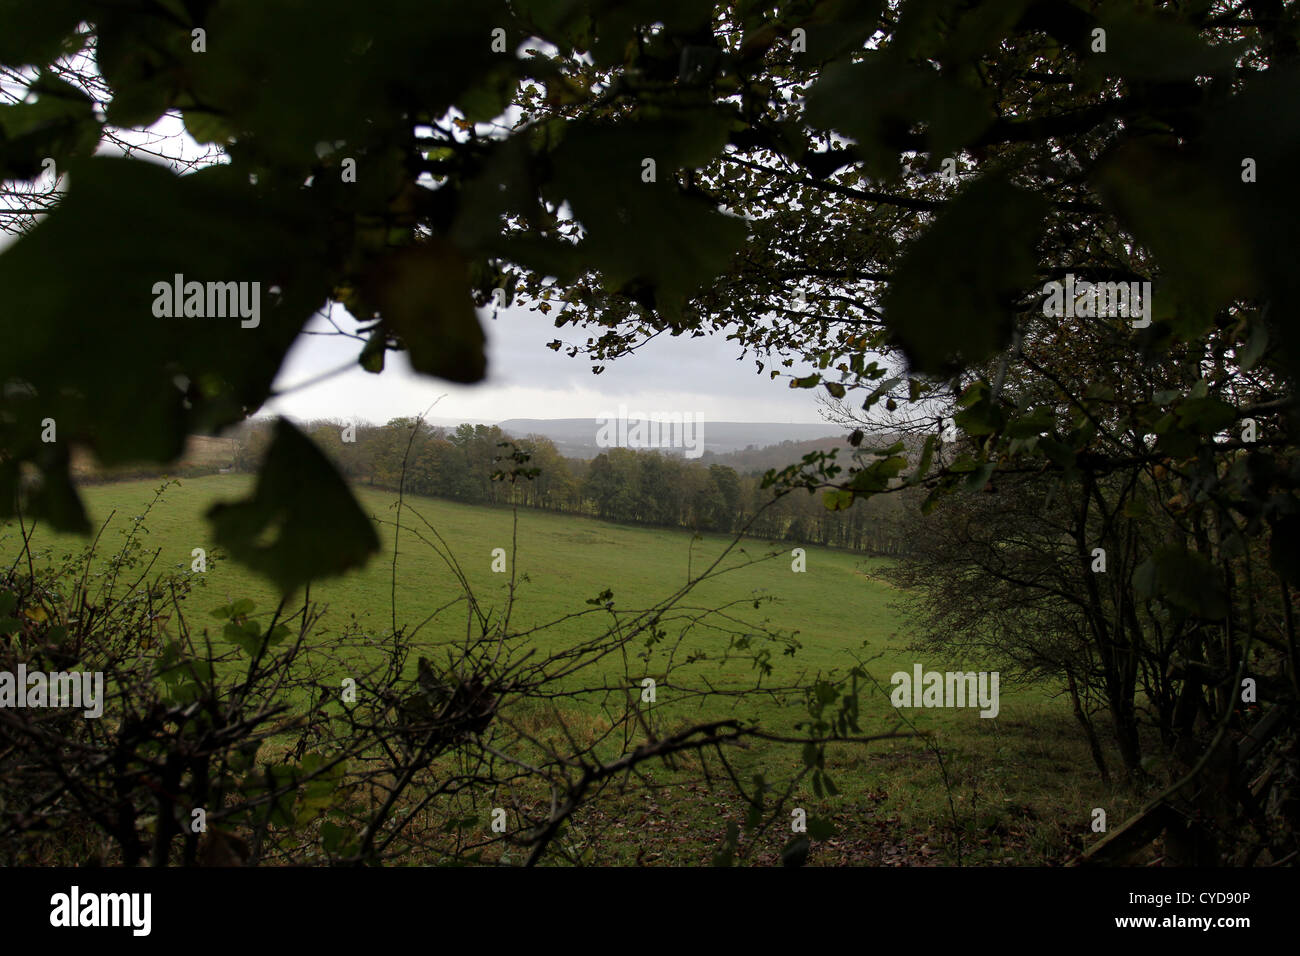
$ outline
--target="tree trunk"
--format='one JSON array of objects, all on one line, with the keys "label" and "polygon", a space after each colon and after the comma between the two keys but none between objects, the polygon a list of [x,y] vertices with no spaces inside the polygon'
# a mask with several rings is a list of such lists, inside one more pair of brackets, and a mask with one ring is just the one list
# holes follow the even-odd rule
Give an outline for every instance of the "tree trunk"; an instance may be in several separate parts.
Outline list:
[{"label": "tree trunk", "polygon": [[1081,726],[1086,736],[1094,762],[1098,769],[1103,783],[1109,786],[1110,777],[1104,754],[1092,723],[1082,706],[1072,667],[1065,668],[1074,714]]}]

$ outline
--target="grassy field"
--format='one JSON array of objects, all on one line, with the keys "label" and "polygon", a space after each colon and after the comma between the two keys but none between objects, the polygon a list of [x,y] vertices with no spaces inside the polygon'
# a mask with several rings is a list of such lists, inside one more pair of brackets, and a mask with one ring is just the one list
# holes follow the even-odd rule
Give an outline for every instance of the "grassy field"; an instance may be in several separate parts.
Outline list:
[{"label": "grassy field", "polygon": [[[958,841],[964,862],[1015,864],[1062,860],[1094,837],[1088,830],[1091,809],[1100,806],[1118,820],[1130,797],[1102,788],[1066,704],[1036,688],[1002,684],[999,716],[982,720],[975,709],[894,710],[888,699],[889,676],[918,662],[889,586],[871,576],[879,561],[852,553],[807,547],[806,573],[793,573],[788,545],[780,555],[700,584],[683,603],[700,610],[739,602],[734,614],[753,625],[795,634],[801,647],[793,657],[774,652],[768,685],[788,685],[842,672],[859,659],[885,689],[864,691],[861,722],[866,733],[898,729],[900,713],[931,737],[839,746],[828,754],[827,767],[840,791],[834,798],[801,793],[801,805],[836,822],[838,834],[817,846],[809,862],[904,864],[955,861]],[[425,518],[449,545],[484,606],[503,608],[510,575],[492,572],[493,548],[511,553],[518,585],[513,628],[536,627],[587,607],[586,601],[609,588],[618,608],[643,608],[665,599],[722,552],[730,539],[520,510],[516,534],[511,511],[410,497],[405,505]],[[402,536],[393,588],[394,493],[357,489],[363,506],[380,521],[384,553],[359,572],[313,585],[311,599],[325,606],[324,629],[339,628],[353,619],[378,639],[391,630],[393,597],[398,624],[415,624],[450,602],[451,608],[422,627],[419,638],[431,647],[463,636],[467,617],[456,578],[435,551],[413,536]],[[614,849],[616,859],[642,862],[707,862],[729,820],[739,820],[741,808],[677,770],[650,771],[664,791],[619,810],[628,845]],[[705,694],[674,701],[675,685],[741,687],[756,681],[752,659],[727,649],[729,635],[708,626],[690,629],[681,640],[677,660],[704,653],[707,658],[674,673],[657,700],[665,725],[723,715],[754,719],[775,730],[788,733],[806,713],[797,695],[757,696],[743,700]],[[241,497],[251,486],[245,475],[188,479],[166,491],[144,522],[143,542],[161,570],[189,568],[193,548],[213,550],[203,513],[213,502]],[[83,490],[95,525],[106,523],[99,552],[112,552],[153,498],[157,480],[91,486]],[[269,585],[233,563],[216,559],[188,612],[196,619],[231,599],[251,598],[261,614],[275,607],[277,596]],[[773,745],[743,754],[738,766],[779,778],[801,767],[799,747]],[[547,651],[596,632],[599,614],[537,632],[538,648]],[[86,542],[38,531],[33,544],[44,560],[57,561]],[[17,534],[13,525],[0,529],[0,557],[8,563],[16,552]],[[728,556],[730,566],[769,552],[764,542],[746,542],[746,553]],[[640,672],[661,675],[666,665],[661,646]],[[949,669],[954,662],[919,659],[927,669]],[[409,511],[401,524],[430,533]],[[759,859],[772,859],[776,846],[761,849]],[[965,661],[964,669],[982,670],[978,661]],[[617,671],[607,679],[624,682],[628,675]]]}]

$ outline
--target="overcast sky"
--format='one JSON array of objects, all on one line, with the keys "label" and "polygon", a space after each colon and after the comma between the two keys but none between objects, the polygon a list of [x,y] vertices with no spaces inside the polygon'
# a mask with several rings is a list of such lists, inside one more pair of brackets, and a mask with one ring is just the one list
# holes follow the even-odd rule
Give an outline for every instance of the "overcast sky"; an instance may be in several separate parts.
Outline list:
[{"label": "overcast sky", "polygon": [[[329,418],[380,423],[423,412],[443,395],[428,417],[491,423],[512,418],[595,418],[626,404],[629,414],[690,413],[705,421],[822,423],[816,396],[820,389],[789,389],[789,378],[770,379],[768,372],[758,373],[753,356],[739,361],[739,346],[721,336],[695,338],[661,336],[631,355],[606,364],[602,374],[593,376],[591,359],[545,348],[553,340],[585,342],[587,331],[570,326],[556,331],[550,318],[521,308],[503,309],[494,320],[490,308],[479,312],[488,340],[488,379],[474,386],[461,386],[412,372],[403,353],[388,353],[386,369],[376,376],[355,365],[362,343],[341,335],[302,335],[289,353],[274,388],[285,394],[265,405],[258,415],[285,414],[298,419]],[[187,135],[178,116],[168,114],[138,139],[168,155],[191,159],[206,152]],[[357,325],[343,308],[336,307],[332,317],[338,326],[350,332]],[[307,326],[310,333],[334,331],[322,316]],[[301,388],[296,387],[350,364],[349,370]],[[0,252],[13,239],[0,235]],[[118,152],[105,143],[100,152]]]},{"label": "overcast sky", "polygon": [[[758,375],[753,357],[738,361],[739,347],[722,337],[659,337],[631,355],[606,364],[600,376],[591,374],[592,361],[545,348],[552,339],[586,341],[586,331],[569,326],[557,331],[548,317],[519,308],[502,310],[494,320],[490,310],[479,310],[488,341],[488,379],[475,386],[463,386],[412,373],[403,353],[389,353],[385,370],[376,376],[357,367],[274,399],[262,413],[284,413],[298,419],[331,418],[379,422],[423,412],[442,395],[429,417],[492,422],[513,418],[594,418],[607,411],[617,413],[620,402],[632,413],[691,412],[705,420],[798,423],[821,423],[814,390],[788,388],[788,379],[771,380],[766,372]],[[275,385],[279,392],[356,361],[361,346],[357,340],[337,335],[304,335],[292,349]],[[340,306],[333,315],[340,327],[351,331],[355,324]],[[315,331],[334,331],[323,318],[308,327]]]}]

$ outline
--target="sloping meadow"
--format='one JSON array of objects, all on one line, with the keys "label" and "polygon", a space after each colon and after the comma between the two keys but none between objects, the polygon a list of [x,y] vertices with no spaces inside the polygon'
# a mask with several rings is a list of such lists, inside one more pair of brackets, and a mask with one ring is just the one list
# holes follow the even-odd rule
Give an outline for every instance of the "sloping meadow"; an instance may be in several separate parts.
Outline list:
[{"label": "sloping meadow", "polygon": [[[1085,837],[1090,809],[1105,803],[1065,708],[1038,689],[1001,680],[997,717],[983,719],[977,706],[892,707],[890,676],[924,670],[982,670],[978,662],[921,661],[913,650],[892,589],[871,575],[879,561],[844,551],[743,541],[736,547],[728,537],[633,527],[530,510],[512,511],[407,496],[394,572],[395,494],[356,490],[378,527],[385,552],[366,567],[289,596],[276,621],[284,622],[308,599],[322,613],[313,630],[320,635],[347,634],[357,673],[376,666],[402,643],[405,676],[418,681],[419,659],[451,661],[484,625],[496,635],[499,666],[546,661],[548,695],[511,701],[501,712],[520,736],[544,752],[574,735],[606,761],[693,724],[732,719],[770,734],[718,752],[695,751],[645,765],[640,788],[574,814],[574,827],[591,818],[621,837],[603,844],[619,860],[707,862],[725,839],[725,823],[742,824],[754,811],[721,783],[772,791],[812,817],[824,862],[922,862],[957,858],[1020,863],[1054,855]],[[230,653],[226,667],[241,668],[240,635],[227,631],[232,607],[269,628],[280,597],[272,585],[211,549],[204,514],[216,501],[241,496],[249,479],[234,475],[184,480],[155,496],[157,482],[124,482],[85,489],[99,539],[96,573],[129,533],[141,542],[148,574],[187,574],[196,586],[184,603],[184,619]],[[856,737],[897,734],[895,738],[811,748],[799,741],[843,717],[850,697]],[[31,543],[35,561],[57,564],[87,542],[38,530]],[[8,564],[18,554],[18,528],[9,524],[0,540],[0,554]],[[780,828],[749,851],[775,857],[782,842]],[[320,682],[347,687],[336,657]]]}]

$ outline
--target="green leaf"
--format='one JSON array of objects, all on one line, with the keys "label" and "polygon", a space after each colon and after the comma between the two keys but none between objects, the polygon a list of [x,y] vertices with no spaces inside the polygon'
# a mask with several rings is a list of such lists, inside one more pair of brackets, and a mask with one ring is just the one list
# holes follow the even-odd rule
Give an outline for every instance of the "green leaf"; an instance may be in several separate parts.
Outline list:
[{"label": "green leaf", "polygon": [[937,443],[937,436],[932,434],[926,437],[919,464],[909,477],[907,483],[910,485],[914,485],[923,480],[930,468],[933,458],[934,451]]},{"label": "green leaf", "polygon": [[968,408],[978,403],[991,393],[991,389],[988,383],[983,379],[977,379],[969,384],[962,392],[955,405],[959,408]]},{"label": "green leaf", "polygon": [[[255,188],[224,164],[181,177],[153,163],[95,156],[68,164],[68,191],[59,206],[32,231],[0,252],[0,285],[7,299],[0,316],[0,382],[21,379],[38,395],[0,395],[0,440],[9,456],[0,466],[0,517],[12,512],[11,468],[23,460],[36,465],[48,482],[37,500],[66,529],[86,527],[76,492],[66,475],[68,448],[81,443],[105,465],[172,461],[183,453],[187,435],[206,433],[241,420],[266,400],[285,354],[305,322],[325,302],[329,287],[321,270],[328,261],[318,207],[298,186],[281,192]],[[249,326],[223,293],[212,315],[168,315],[174,296],[154,290],[172,287],[178,273],[185,282],[245,283],[247,304],[258,316]],[[57,421],[58,443],[40,442],[42,418]],[[84,308],[87,288],[97,289],[94,309]],[[179,375],[193,383],[188,395],[177,386]]]},{"label": "green leaf", "polygon": [[1200,445],[1200,441],[1197,436],[1182,428],[1176,428],[1171,426],[1158,430],[1159,438],[1156,449],[1163,455],[1174,458],[1185,458],[1194,455]]},{"label": "green leaf", "polygon": [[715,853],[712,860],[712,865],[716,867],[728,867],[732,865],[738,844],[740,830],[738,825],[733,822],[728,822],[725,837],[721,846]]},{"label": "green leaf", "polygon": [[995,433],[1002,426],[1003,418],[1001,409],[990,402],[985,401],[967,409],[956,412],[953,417],[954,424],[961,428],[967,435],[976,436]]},{"label": "green leaf", "polygon": [[285,593],[316,578],[341,574],[364,563],[379,547],[379,540],[368,518],[359,508],[348,487],[325,456],[291,423],[279,420],[251,497],[237,503],[220,503],[208,511],[217,544],[228,550],[231,555],[275,582]]},{"label": "green leaf", "polygon": [[[176,105],[203,67],[203,61],[214,54],[193,55],[191,29],[184,21],[178,22],[169,11],[146,9],[128,13],[109,14],[94,18],[96,27],[96,66],[113,93],[107,109],[108,120],[114,126],[147,128],[152,125],[170,108]],[[206,26],[213,32],[210,20]]]},{"label": "green leaf", "polygon": [[800,835],[791,840],[781,851],[782,866],[796,867],[803,866],[807,859],[810,848],[809,840],[806,836]]},{"label": "green leaf", "polygon": [[815,817],[809,817],[807,820],[807,831],[809,838],[816,840],[823,840],[828,839],[834,835],[836,831],[834,825],[829,821]]},{"label": "green leaf", "polygon": [[457,96],[457,104],[469,122],[487,122],[500,117],[511,103],[517,86],[516,69],[517,60],[510,58],[497,68],[484,75],[474,86]]},{"label": "green leaf", "polygon": [[[431,240],[390,253],[370,266],[363,281],[364,299],[382,315],[384,325],[398,335],[410,354],[411,365],[416,371],[461,383],[479,382],[486,373],[485,340],[471,297],[466,262],[450,243]],[[368,344],[363,358],[374,349]]]},{"label": "green leaf", "polygon": [[893,376],[880,383],[870,394],[865,401],[862,407],[864,410],[868,410],[903,380],[903,376]]},{"label": "green leaf", "polygon": [[223,637],[238,647],[251,657],[255,657],[261,653],[265,643],[265,639],[260,633],[260,626],[255,622],[249,622],[243,625],[230,622],[223,627]]},{"label": "green leaf", "polygon": [[94,153],[103,130],[94,113],[94,104],[80,89],[51,74],[43,73],[29,87],[27,101],[0,106],[0,174],[13,178],[34,179],[43,172],[43,161],[48,157],[56,161],[56,172],[61,173],[69,160]]},{"label": "green leaf", "polygon": [[907,248],[883,302],[885,321],[897,343],[901,345],[913,369],[925,374],[947,374],[967,364],[982,361],[1009,340],[1012,324],[1012,308],[1015,298],[1033,277],[1035,258],[1033,249],[1045,209],[1043,200],[993,175],[979,180],[947,205],[940,218]]},{"label": "green leaf", "polygon": [[996,462],[988,461],[982,463],[968,475],[965,485],[968,490],[977,491],[985,486],[996,470]]},{"label": "green leaf", "polygon": [[1066,443],[1050,438],[1042,438],[1038,443],[1037,447],[1057,466],[1067,471],[1072,471],[1076,466],[1076,457],[1074,449]]},{"label": "green leaf", "polygon": [[1147,517],[1150,513],[1146,503],[1142,498],[1136,497],[1126,498],[1122,513],[1125,517],[1139,519]]},{"label": "green leaf", "polygon": [[1006,431],[1007,435],[1012,438],[1029,438],[1038,436],[1050,430],[1055,424],[1055,411],[1049,406],[1041,406],[1014,419],[1008,424]]},{"label": "green leaf", "polygon": [[576,32],[587,25],[586,5],[577,0],[515,0],[512,5],[523,21],[537,27],[538,35],[557,40],[564,37],[577,45],[581,45]]},{"label": "green leaf", "polygon": [[827,510],[832,511],[846,510],[853,504],[854,498],[853,492],[839,489],[831,489],[826,491],[823,497],[823,503]]},{"label": "green leaf", "polygon": [[75,32],[78,25],[83,19],[92,19],[89,5],[81,0],[42,0],[38,4],[26,0],[0,0],[0,63],[13,67],[44,64],[52,61],[62,50],[64,39]]},{"label": "green leaf", "polygon": [[[611,289],[620,289],[630,298],[673,321],[681,319],[687,299],[728,267],[734,251],[741,247],[748,232],[744,219],[719,213],[714,203],[685,194],[677,188],[675,171],[704,165],[722,150],[730,130],[731,113],[711,108],[663,114],[662,118],[617,124],[582,122],[573,124],[551,157],[555,175],[545,191],[552,202],[568,201],[587,234],[577,248],[583,252],[586,266],[602,273]],[[644,182],[645,160],[655,160],[656,181]]]},{"label": "green leaf", "polygon": [[[823,0],[807,6],[812,7],[808,15],[799,17],[797,24],[806,30],[807,52],[794,54],[795,61],[803,66],[812,67],[862,48],[878,29],[881,4],[878,0]],[[784,31],[774,27],[771,17],[765,15],[762,6],[754,3],[746,25],[746,44],[760,42],[765,36]]]},{"label": "green leaf", "polygon": [[1275,571],[1293,587],[1300,586],[1300,515],[1284,515],[1271,522],[1270,564]]},{"label": "green leaf", "polygon": [[[1276,336],[1293,382],[1300,374],[1300,337],[1296,333],[1296,323],[1281,318],[1276,311],[1280,304],[1300,299],[1300,270],[1296,270],[1295,250],[1300,244],[1300,193],[1291,170],[1300,138],[1300,117],[1293,105],[1300,100],[1300,71],[1292,64],[1282,68],[1250,72],[1239,93],[1222,101],[1211,112],[1200,142],[1193,147],[1206,154],[1202,176],[1224,194],[1222,200],[1233,205],[1232,230],[1218,234],[1218,247],[1226,258],[1222,264],[1209,263],[1210,270],[1248,268],[1248,274],[1259,281],[1255,293],[1260,301],[1270,301],[1269,328]],[[1200,242],[1209,244],[1222,216],[1188,226],[1197,228]],[[1243,159],[1250,158],[1257,162],[1258,182],[1242,183]],[[1181,214],[1186,205],[1198,202],[1200,197],[1188,196],[1174,214]],[[1243,237],[1249,245],[1245,249],[1231,245]],[[1214,274],[1201,280],[1206,283],[1221,278]]]},{"label": "green leaf", "polygon": [[323,849],[328,853],[336,855],[346,855],[351,836],[350,831],[328,820],[322,823],[320,830]]},{"label": "green leaf", "polygon": [[[30,496],[28,508],[33,513],[43,515],[55,530],[87,533],[90,529],[89,521],[69,471],[66,448],[62,448],[43,463],[44,467],[40,482]],[[10,468],[16,470],[16,462],[11,461],[0,464],[0,468]],[[0,485],[8,485],[9,481],[0,481]],[[4,505],[0,502],[0,515]]]},{"label": "green leaf", "polygon": [[184,123],[187,131],[196,142],[203,144],[226,144],[235,138],[236,132],[224,118],[209,110],[190,108],[183,111]]},{"label": "green leaf", "polygon": [[1215,397],[1189,398],[1177,407],[1176,414],[1181,424],[1192,431],[1204,434],[1214,434],[1226,428],[1236,420],[1236,412],[1233,406]]},{"label": "green leaf", "polygon": [[1106,51],[1085,53],[1084,70],[1100,77],[1122,77],[1132,80],[1189,80],[1195,77],[1220,75],[1232,72],[1242,45],[1225,43],[1207,45],[1192,24],[1166,16],[1145,14],[1123,9],[1117,4],[1108,4],[1099,14],[1098,25],[1105,30]]},{"label": "green leaf", "polygon": [[1227,612],[1228,604],[1219,573],[1204,555],[1173,545],[1157,550],[1134,570],[1134,588],[1139,597],[1146,599],[1160,598],[1171,606],[1188,613],[1212,620],[1222,619]]},{"label": "green leaf", "polygon": [[1188,336],[1199,334],[1217,311],[1231,301],[1247,294],[1257,281],[1248,243],[1249,230],[1242,219],[1240,204],[1231,190],[1242,186],[1238,175],[1235,187],[1229,185],[1221,171],[1197,165],[1178,152],[1132,143],[1121,147],[1098,166],[1092,177],[1095,186],[1141,243],[1153,253],[1160,267],[1161,283],[1153,285],[1154,308],[1176,318],[1179,329]]},{"label": "green leaf", "polygon": [[811,742],[804,743],[802,751],[802,757],[805,767],[809,768],[813,768],[818,766],[821,759],[820,754],[820,750],[816,744]]},{"label": "green leaf", "polygon": [[909,64],[891,51],[867,51],[859,62],[840,61],[825,67],[808,93],[807,118],[815,127],[838,130],[854,138],[865,158],[867,170],[877,178],[891,178],[897,174],[899,155],[909,145],[896,134],[924,123],[927,146],[925,151],[942,157],[975,140],[994,118],[985,92],[931,68]]},{"label": "green leaf", "polygon": [[906,458],[901,456],[892,456],[877,461],[855,473],[850,482],[850,488],[856,492],[871,494],[887,490],[891,481],[906,467]]},{"label": "green leaf", "polygon": [[1267,327],[1265,323],[1257,319],[1252,324],[1249,338],[1246,345],[1236,352],[1242,371],[1249,371],[1253,369],[1263,355],[1267,348],[1269,339]]},{"label": "green leaf", "polygon": [[211,613],[215,618],[226,620],[249,614],[255,609],[256,605],[251,599],[244,598],[223,606],[214,609]]}]

